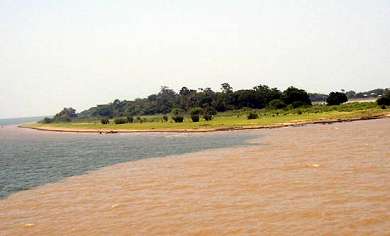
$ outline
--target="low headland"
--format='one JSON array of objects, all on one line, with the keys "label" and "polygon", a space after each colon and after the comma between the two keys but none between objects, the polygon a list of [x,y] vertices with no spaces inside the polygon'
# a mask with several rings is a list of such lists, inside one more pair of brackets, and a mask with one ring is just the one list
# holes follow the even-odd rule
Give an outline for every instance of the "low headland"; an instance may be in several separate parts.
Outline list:
[{"label": "low headland", "polygon": [[21,125],[20,127],[46,131],[67,132],[98,133],[120,133],[143,132],[208,132],[238,130],[251,129],[274,128],[290,126],[296,126],[308,124],[322,124],[384,118],[390,118],[390,111],[389,107],[383,109],[374,102],[357,102],[333,106],[323,105],[319,104],[304,108],[286,109],[244,109],[233,111],[229,111],[216,114],[212,120],[207,121],[202,119],[198,122],[192,122],[190,117],[185,116],[183,122],[177,123],[172,120],[164,121],[163,115],[143,116],[137,117],[139,121],[134,121],[131,123],[119,124],[115,124],[114,119],[110,119],[108,124],[102,124],[100,120],[89,120],[69,122],[41,123],[33,123]]},{"label": "low headland", "polygon": [[26,124],[19,127],[58,132],[92,132],[96,133],[141,132],[205,132],[250,129],[270,128],[318,123],[329,123],[382,118],[390,116],[390,89],[378,89],[360,93],[352,91],[331,92],[330,95],[309,93],[302,89],[290,87],[283,91],[263,85],[256,86],[251,89],[234,90],[229,84],[223,83],[220,92],[215,92],[209,88],[195,90],[184,87],[178,92],[163,86],[159,93],[150,95],[146,98],[130,101],[117,99],[111,103],[96,106],[78,113],[72,108],[65,108],[52,118],[46,118],[36,124]]}]

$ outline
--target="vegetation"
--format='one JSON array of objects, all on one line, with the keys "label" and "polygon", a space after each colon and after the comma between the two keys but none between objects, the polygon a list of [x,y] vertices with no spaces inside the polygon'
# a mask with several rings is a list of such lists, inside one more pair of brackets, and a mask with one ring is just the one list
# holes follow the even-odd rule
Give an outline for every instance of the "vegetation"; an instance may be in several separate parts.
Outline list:
[{"label": "vegetation", "polygon": [[[356,92],[352,90],[348,91],[346,91],[342,89],[341,92],[345,94],[349,100],[355,99],[356,100],[364,99],[377,98],[382,96],[390,89],[385,89],[377,88],[379,89],[375,89],[363,92]],[[315,93],[310,93],[310,98],[312,102],[325,102],[328,97],[329,96],[325,94]]]},{"label": "vegetation", "polygon": [[387,90],[385,94],[379,98],[377,100],[377,104],[383,106],[389,106],[390,104],[390,90]]},{"label": "vegetation", "polygon": [[183,110],[181,109],[176,108],[172,110],[172,120],[174,120],[174,122],[178,123],[182,123],[184,121]]},{"label": "vegetation", "polygon": [[[151,95],[143,99],[136,99],[132,101],[121,101],[117,99],[112,103],[100,105],[78,113],[72,108],[65,108],[52,118],[46,118],[40,122],[45,126],[96,128],[113,129],[120,124],[121,128],[142,129],[153,129],[192,128],[196,129],[205,128],[216,128],[277,124],[287,122],[327,119],[343,119],[350,117],[368,116],[386,113],[389,96],[388,92],[375,103],[356,103],[337,105],[343,103],[348,96],[357,96],[358,93],[336,92],[329,95],[311,94],[302,89],[290,87],[283,91],[262,84],[251,89],[234,90],[227,82],[220,86],[222,91],[216,92],[209,88],[195,90],[184,87],[177,93],[167,87],[162,87],[159,93]],[[311,99],[327,97],[328,106],[318,104],[312,105]],[[385,109],[380,109],[379,104]]]},{"label": "vegetation", "polygon": [[254,119],[258,119],[259,117],[257,113],[251,112],[250,112],[247,117],[248,120]]},{"label": "vegetation", "polygon": [[128,123],[128,120],[124,118],[115,118],[114,121],[115,124],[124,124]]},{"label": "vegetation", "polygon": [[[175,121],[162,122],[163,115],[156,115],[140,116],[135,119],[133,123],[129,123],[118,125],[114,123],[114,119],[110,119],[108,124],[101,124],[100,119],[82,120],[77,120],[73,122],[64,122],[45,124],[35,124],[29,126],[64,129],[68,128],[73,129],[80,129],[105,130],[110,131],[118,129],[141,130],[184,130],[193,129],[197,130],[210,129],[224,129],[248,127],[264,127],[289,123],[335,120],[343,120],[365,118],[390,114],[390,108],[383,109],[374,102],[356,102],[354,103],[347,103],[339,105],[327,105],[317,104],[310,106],[306,106],[295,108],[291,106],[280,109],[265,108],[259,109],[244,108],[236,110],[230,110],[214,115],[212,120],[199,119],[199,122],[193,122],[189,114],[183,113],[183,122],[173,122]],[[258,119],[248,119],[249,113],[257,113]]]},{"label": "vegetation", "polygon": [[345,93],[337,92],[331,92],[326,100],[328,105],[339,105],[348,101],[348,99]]},{"label": "vegetation", "polygon": [[127,119],[128,124],[129,123],[133,123],[134,121],[134,120],[133,116],[128,116],[126,117]]},{"label": "vegetation", "polygon": [[193,122],[199,122],[200,119],[200,115],[204,112],[203,111],[200,107],[195,107],[197,108],[193,108],[191,111],[191,118]]},{"label": "vegetation", "polygon": [[101,118],[101,124],[105,125],[110,123],[109,119],[107,119],[103,118],[102,120]]},{"label": "vegetation", "polygon": [[270,100],[269,106],[270,108],[275,109],[281,109],[286,107],[287,106],[283,100],[281,99],[275,99],[271,101]]},{"label": "vegetation", "polygon": [[214,108],[210,106],[208,107],[206,107],[203,111],[203,118],[207,121],[208,121],[212,120],[217,113],[215,109],[216,108]]},{"label": "vegetation", "polygon": [[[162,87],[158,93],[150,95],[146,98],[140,99],[136,99],[132,101],[123,100],[123,101],[117,99],[111,103],[96,106],[81,112],[75,117],[70,118],[74,120],[81,119],[102,118],[106,118],[110,119],[116,117],[139,116],[162,114],[167,114],[172,113],[173,109],[180,109],[185,113],[189,113],[194,108],[199,107],[208,111],[213,110],[220,112],[235,110],[245,108],[261,109],[267,107],[272,100],[280,100],[277,108],[281,108],[284,103],[286,106],[293,103],[297,105],[311,105],[309,94],[305,91],[297,88],[291,87],[282,92],[276,88],[271,88],[265,85],[260,85],[250,89],[243,89],[235,91],[228,83],[221,84],[221,91],[216,92],[209,88],[194,90],[183,86],[178,93],[167,87]],[[202,115],[210,119],[210,112]]]}]

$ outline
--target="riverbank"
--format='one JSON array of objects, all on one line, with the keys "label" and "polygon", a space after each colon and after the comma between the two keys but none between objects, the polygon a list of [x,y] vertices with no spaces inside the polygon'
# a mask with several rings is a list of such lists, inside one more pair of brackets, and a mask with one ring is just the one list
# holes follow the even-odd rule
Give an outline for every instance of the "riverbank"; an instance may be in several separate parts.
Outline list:
[{"label": "riverbank", "polygon": [[387,209],[390,209],[390,149],[390,119],[382,119],[325,125],[309,125],[302,127],[250,131],[260,137],[252,141],[253,145],[243,147],[204,151],[188,154],[124,163],[108,167],[80,176],[71,177],[60,182],[17,193],[0,202],[0,231],[7,235],[54,235],[58,234],[97,235],[113,234],[118,235],[235,235],[330,235],[335,233],[345,235],[384,235],[390,228]]},{"label": "riverbank", "polygon": [[237,119],[232,121],[223,118],[218,118],[213,121],[188,124],[166,123],[160,123],[154,122],[139,124],[112,125],[106,126],[95,123],[65,123],[43,124],[36,123],[34,124],[25,124],[18,127],[27,128],[43,131],[65,132],[82,133],[103,133],[107,134],[112,133],[156,132],[165,132],[184,133],[205,132],[228,131],[241,130],[266,129],[305,125],[312,124],[326,124],[364,120],[390,118],[390,111],[383,111],[379,110],[377,111],[344,112],[317,114],[309,114],[282,116],[274,116],[267,118],[260,118],[256,120],[251,120]]}]

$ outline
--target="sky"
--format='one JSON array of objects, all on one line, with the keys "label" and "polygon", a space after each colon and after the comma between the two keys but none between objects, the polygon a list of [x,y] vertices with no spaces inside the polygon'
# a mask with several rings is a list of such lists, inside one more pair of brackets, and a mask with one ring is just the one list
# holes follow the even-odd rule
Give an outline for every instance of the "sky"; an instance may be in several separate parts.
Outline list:
[{"label": "sky", "polygon": [[45,115],[53,115],[64,107],[73,107],[79,111],[96,105],[110,102],[117,98],[129,100],[158,92],[161,86],[168,86],[176,90],[186,86],[194,89],[208,87],[218,91],[221,83],[227,82],[235,89],[249,88],[261,84],[284,89],[291,85],[313,92],[326,93],[341,89],[361,91],[377,88],[390,87],[390,0],[186,0],[118,0],[114,1],[98,0],[69,0],[65,1],[43,0],[0,0],[0,118]]}]

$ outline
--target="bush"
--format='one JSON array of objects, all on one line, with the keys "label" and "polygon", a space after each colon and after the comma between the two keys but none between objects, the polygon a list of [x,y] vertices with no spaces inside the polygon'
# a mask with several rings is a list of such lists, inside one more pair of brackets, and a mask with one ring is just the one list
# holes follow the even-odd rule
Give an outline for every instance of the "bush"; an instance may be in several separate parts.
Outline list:
[{"label": "bush", "polygon": [[53,122],[53,119],[46,117],[39,123],[48,124]]},{"label": "bush", "polygon": [[191,115],[198,115],[202,114],[203,111],[202,108],[198,107],[196,107],[191,110]]},{"label": "bush", "polygon": [[213,116],[209,114],[203,114],[203,118],[207,121],[209,121],[213,119]]},{"label": "bush", "polygon": [[247,118],[248,120],[253,119],[258,119],[259,117],[257,113],[252,112],[248,114]]},{"label": "bush", "polygon": [[286,107],[286,105],[283,100],[279,99],[275,99],[271,101],[270,102],[268,105],[270,108],[277,109],[281,109]]},{"label": "bush", "polygon": [[191,115],[191,118],[193,122],[199,122],[200,118],[200,116],[198,115]]},{"label": "bush", "polygon": [[162,119],[164,122],[168,122],[168,116],[167,115],[164,115],[163,114]]},{"label": "bush", "polygon": [[326,101],[327,103],[327,105],[339,105],[348,101],[346,94],[339,92],[331,92],[328,97]]},{"label": "bush", "polygon": [[301,101],[295,101],[290,105],[294,108],[296,108],[301,107],[307,105]]},{"label": "bush", "polygon": [[109,119],[101,119],[101,124],[105,125],[110,123]]},{"label": "bush", "polygon": [[131,116],[127,116],[127,122],[129,123],[133,123],[134,122],[134,118]]},{"label": "bush", "polygon": [[385,105],[390,105],[390,98],[382,97],[378,99],[377,100],[377,104],[379,105],[383,105],[387,106]]},{"label": "bush", "polygon": [[207,107],[203,109],[203,118],[207,121],[209,121],[213,119],[213,116],[217,114],[216,110],[212,107]]},{"label": "bush", "polygon": [[176,123],[180,123],[183,122],[184,118],[183,114],[183,110],[181,109],[176,109],[178,108],[174,109],[173,109],[171,113],[172,113],[172,121],[173,119]]},{"label": "bush", "polygon": [[387,91],[383,96],[377,99],[377,104],[379,105],[383,105],[387,106],[385,105],[389,106],[390,104],[390,91]]},{"label": "bush", "polygon": [[184,121],[184,117],[180,115],[176,115],[178,116],[173,116],[172,119],[177,123],[182,123]]},{"label": "bush", "polygon": [[199,122],[200,118],[200,114],[201,115],[203,111],[200,107],[195,107],[197,108],[193,108],[191,111],[191,118],[193,122]]},{"label": "bush", "polygon": [[115,124],[123,124],[127,123],[127,119],[123,118],[115,118],[114,121]]}]

